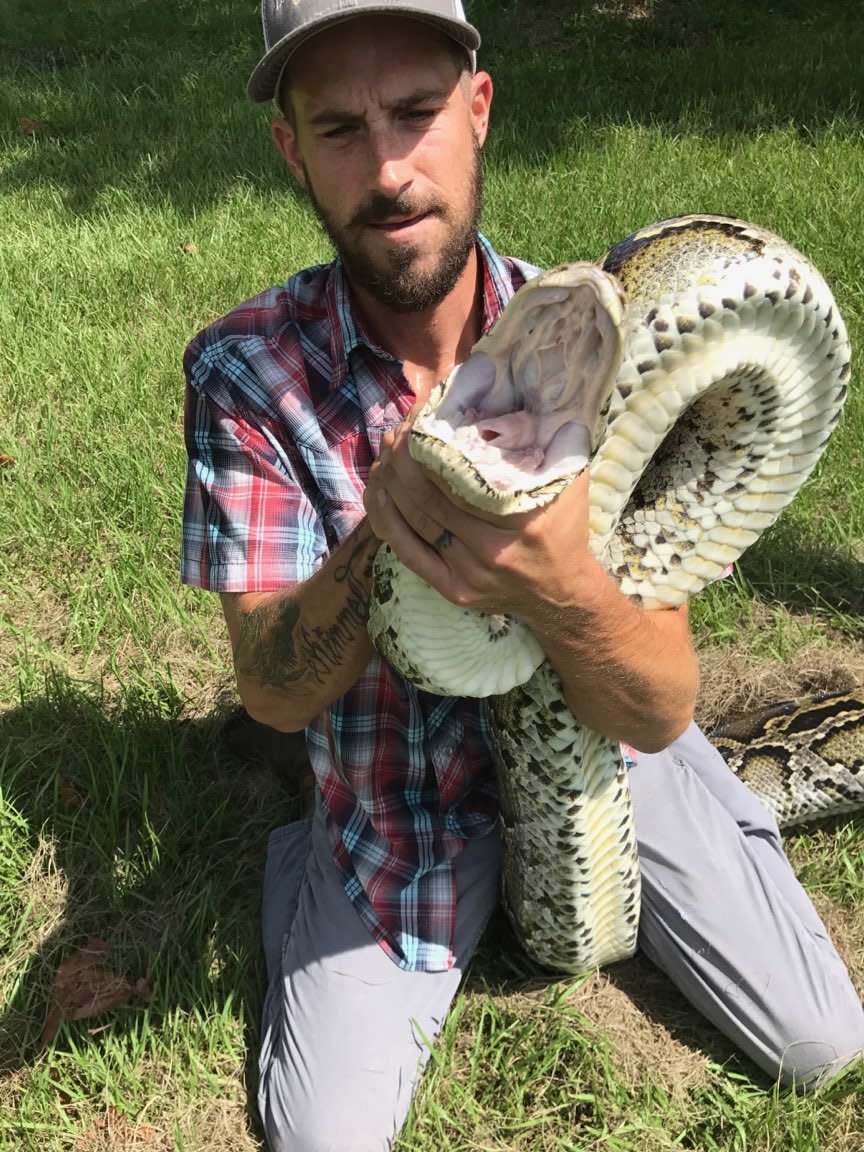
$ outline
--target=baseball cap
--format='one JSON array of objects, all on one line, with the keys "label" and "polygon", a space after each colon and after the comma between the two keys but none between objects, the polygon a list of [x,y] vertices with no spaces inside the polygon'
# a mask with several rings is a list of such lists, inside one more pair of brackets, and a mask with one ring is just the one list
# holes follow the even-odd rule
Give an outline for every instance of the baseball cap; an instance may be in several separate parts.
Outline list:
[{"label": "baseball cap", "polygon": [[261,0],[261,14],[266,52],[250,76],[246,92],[252,101],[263,102],[276,97],[283,68],[291,56],[303,42],[333,24],[366,14],[389,14],[409,17],[431,24],[466,48],[474,64],[474,54],[480,45],[480,34],[466,19],[462,0],[376,0],[372,3],[361,0]]}]

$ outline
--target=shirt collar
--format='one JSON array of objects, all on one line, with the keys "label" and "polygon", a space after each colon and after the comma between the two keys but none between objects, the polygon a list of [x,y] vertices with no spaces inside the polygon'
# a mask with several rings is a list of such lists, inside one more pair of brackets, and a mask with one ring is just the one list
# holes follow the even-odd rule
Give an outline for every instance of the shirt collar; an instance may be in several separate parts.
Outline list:
[{"label": "shirt collar", "polygon": [[484,234],[478,232],[478,248],[483,268],[483,312],[481,326],[481,334],[485,334],[491,327],[514,294],[511,268],[496,252]]},{"label": "shirt collar", "polygon": [[[350,288],[341,259],[337,258],[333,263],[326,294],[326,303],[331,336],[332,377],[331,391],[341,387],[344,382],[351,352],[363,345],[376,356],[391,363],[399,361],[375,343],[361,329],[353,311]],[[484,234],[478,232],[477,247],[483,274],[481,334],[486,334],[514,293],[510,269],[507,264],[496,252]]]}]

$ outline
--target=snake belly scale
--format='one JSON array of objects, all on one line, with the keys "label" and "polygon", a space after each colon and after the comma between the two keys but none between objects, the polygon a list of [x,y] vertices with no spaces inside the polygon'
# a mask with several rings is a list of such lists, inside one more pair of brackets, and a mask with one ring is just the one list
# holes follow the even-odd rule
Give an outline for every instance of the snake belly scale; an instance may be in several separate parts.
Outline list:
[{"label": "snake belly scale", "polygon": [[[438,386],[412,424],[411,453],[470,504],[505,515],[543,505],[590,464],[590,547],[624,592],[646,607],[681,604],[723,573],[776,519],[812,472],[840,415],[850,373],[850,348],[842,318],[822,276],[798,251],[767,230],[730,217],[701,215],[664,220],[635,232],[609,250],[598,264],[569,264],[543,273],[523,286],[468,358]],[[504,842],[502,899],[525,950],[541,964],[565,972],[583,971],[633,954],[638,930],[640,879],[626,768],[618,744],[581,726],[564,700],[560,681],[537,641],[517,619],[469,612],[447,602],[399,563],[386,545],[376,555],[369,629],[380,653],[417,686],[439,694],[487,697],[493,720]]]}]

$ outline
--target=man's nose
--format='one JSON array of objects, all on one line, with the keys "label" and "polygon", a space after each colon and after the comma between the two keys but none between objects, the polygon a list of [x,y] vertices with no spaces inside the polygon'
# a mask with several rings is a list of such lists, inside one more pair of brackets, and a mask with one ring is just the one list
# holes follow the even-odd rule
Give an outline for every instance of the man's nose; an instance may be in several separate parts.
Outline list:
[{"label": "man's nose", "polygon": [[394,199],[412,183],[412,166],[409,149],[398,132],[390,128],[378,127],[370,133],[369,147],[370,159],[370,179],[375,191]]}]

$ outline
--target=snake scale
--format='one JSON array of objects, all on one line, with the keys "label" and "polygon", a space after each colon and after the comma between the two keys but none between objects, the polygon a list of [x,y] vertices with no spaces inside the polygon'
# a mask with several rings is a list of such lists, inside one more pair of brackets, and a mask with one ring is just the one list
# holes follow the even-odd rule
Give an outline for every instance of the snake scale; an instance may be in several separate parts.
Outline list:
[{"label": "snake scale", "polygon": [[[850,348],[842,318],[822,276],[798,251],[766,229],[729,217],[702,215],[668,219],[641,229],[612,247],[599,262],[561,265],[526,282],[469,356],[434,391],[412,425],[410,452],[475,507],[505,515],[542,506],[590,463],[590,548],[626,593],[646,607],[681,604],[717,577],[776,520],[814,468],[839,417],[850,373]],[[493,721],[504,843],[502,899],[524,948],[539,963],[566,973],[583,971],[633,954],[639,924],[640,879],[625,762],[618,744],[581,726],[565,703],[559,678],[534,638],[516,618],[469,612],[446,602],[381,546],[376,557],[369,628],[380,653],[419,688],[445,695],[488,697]],[[725,738],[743,777],[773,808],[821,813],[863,805],[860,726],[851,766],[820,773],[794,743],[782,710],[752,747],[739,733]],[[844,722],[832,726],[830,707],[823,707],[824,749],[831,763],[841,728],[864,724],[837,705]]]},{"label": "snake scale", "polygon": [[783,829],[864,809],[864,689],[775,703],[719,724],[709,738],[736,774],[758,795]]}]

